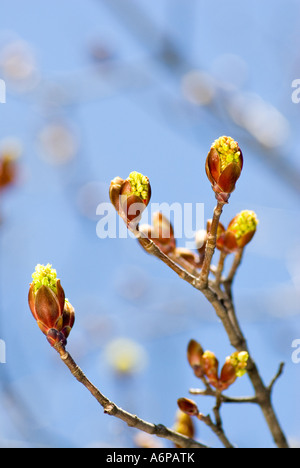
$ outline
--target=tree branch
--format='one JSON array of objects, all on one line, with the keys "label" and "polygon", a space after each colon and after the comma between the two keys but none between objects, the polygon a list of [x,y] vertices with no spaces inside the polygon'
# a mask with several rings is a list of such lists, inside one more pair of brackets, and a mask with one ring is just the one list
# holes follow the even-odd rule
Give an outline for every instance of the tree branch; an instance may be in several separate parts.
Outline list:
[{"label": "tree branch", "polygon": [[100,392],[88,379],[75,362],[69,353],[65,349],[63,345],[59,343],[55,347],[55,349],[59,354],[63,363],[67,366],[72,374],[79,382],[85,386],[103,408],[105,413],[109,415],[114,416],[126,422],[128,426],[135,428],[152,435],[169,440],[175,444],[185,448],[208,448],[203,444],[178,433],[162,425],[156,425],[143,420],[136,416],[124,410],[119,407]]},{"label": "tree branch", "polygon": [[284,369],[285,364],[282,362],[281,364],[280,362],[279,368],[276,374],[273,378],[268,387],[269,392],[271,393],[275,384],[282,374]]},{"label": "tree branch", "polygon": [[248,351],[249,357],[247,371],[255,392],[256,403],[260,406],[276,445],[280,448],[288,448],[288,444],[271,403],[270,392],[263,382],[256,365],[252,358],[245,338],[240,327],[235,311],[232,300],[232,285],[233,279],[242,259],[243,249],[237,254],[227,279],[223,282],[227,296],[227,300],[219,298],[217,293],[210,287],[208,281],[211,265],[211,261],[215,251],[217,231],[219,221],[223,208],[223,203],[219,203],[215,209],[201,274],[199,278],[197,278],[173,262],[168,256],[164,255],[156,245],[152,241],[147,238],[142,236],[137,230],[135,234],[140,243],[147,252],[155,256],[161,260],[166,264],[183,279],[197,289],[200,290],[213,307],[218,317],[221,321],[224,327],[231,344],[237,351]]}]

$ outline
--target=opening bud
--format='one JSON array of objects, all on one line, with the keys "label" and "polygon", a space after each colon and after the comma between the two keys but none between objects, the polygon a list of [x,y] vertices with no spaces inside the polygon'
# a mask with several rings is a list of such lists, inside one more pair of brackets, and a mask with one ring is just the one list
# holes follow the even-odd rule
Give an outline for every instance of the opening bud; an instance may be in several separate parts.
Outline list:
[{"label": "opening bud", "polygon": [[244,210],[234,217],[228,226],[227,230],[221,234],[217,240],[217,247],[222,250],[228,253],[232,253],[236,251],[245,247],[252,239],[257,229],[258,221],[256,214],[252,211],[248,210]]},{"label": "opening bud", "polygon": [[235,185],[241,174],[243,163],[243,158],[242,153],[237,142],[230,137],[223,136],[214,141],[208,154],[206,161],[206,174],[212,185],[212,187],[216,195],[217,200],[222,202],[227,203],[231,193],[235,190]]},{"label": "opening bud", "polygon": [[128,226],[136,227],[140,220],[143,212],[150,201],[151,195],[151,186],[148,177],[134,171],[129,176],[125,181],[119,177],[112,180],[109,191],[110,199],[116,210]]},{"label": "opening bud", "polygon": [[38,264],[32,276],[33,280],[30,285],[28,299],[30,309],[40,329],[46,336],[52,347],[60,341],[65,346],[67,336],[68,336],[74,323],[75,317],[74,310],[70,303],[65,300],[65,294],[60,282],[55,271],[50,264],[45,266]]}]

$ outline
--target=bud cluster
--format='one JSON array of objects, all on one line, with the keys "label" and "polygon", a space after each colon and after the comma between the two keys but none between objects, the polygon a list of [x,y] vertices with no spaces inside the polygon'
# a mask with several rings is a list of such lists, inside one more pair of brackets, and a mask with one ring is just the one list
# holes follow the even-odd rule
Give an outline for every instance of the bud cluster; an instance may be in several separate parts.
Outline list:
[{"label": "bud cluster", "polygon": [[204,351],[201,345],[196,340],[191,340],[188,345],[187,356],[189,363],[193,370],[196,377],[203,379],[206,378],[209,384],[218,390],[223,391],[225,390],[236,381],[237,377],[241,377],[245,374],[249,355],[246,351],[242,352],[236,352],[226,358],[225,362],[219,375],[219,363],[214,353],[210,351]]}]

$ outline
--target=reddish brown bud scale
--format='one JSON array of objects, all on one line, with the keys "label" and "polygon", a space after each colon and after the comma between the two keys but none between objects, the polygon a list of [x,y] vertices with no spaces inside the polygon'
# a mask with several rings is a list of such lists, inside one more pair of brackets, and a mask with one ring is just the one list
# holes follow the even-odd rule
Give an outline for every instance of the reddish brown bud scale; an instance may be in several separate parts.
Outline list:
[{"label": "reddish brown bud scale", "polygon": [[196,416],[200,413],[196,404],[193,400],[185,398],[179,398],[177,401],[178,406],[181,411],[190,416]]},{"label": "reddish brown bud scale", "polygon": [[203,378],[205,374],[202,357],[204,352],[202,347],[201,346],[197,341],[193,340],[191,340],[188,345],[187,352],[187,358],[190,365],[193,369],[195,376],[199,378]]},{"label": "reddish brown bud scale", "polygon": [[220,391],[224,391],[236,381],[237,377],[235,368],[230,361],[226,361],[222,368],[219,381],[219,389]]},{"label": "reddish brown bud scale", "polygon": [[215,355],[210,351],[205,351],[205,352],[202,357],[203,363],[204,372],[210,384],[215,387],[218,388],[218,384],[219,380],[218,375],[218,371],[219,363]]},{"label": "reddish brown bud scale", "polygon": [[63,313],[63,317],[62,332],[64,335],[67,339],[74,325],[75,321],[75,311],[73,306],[66,299]]}]

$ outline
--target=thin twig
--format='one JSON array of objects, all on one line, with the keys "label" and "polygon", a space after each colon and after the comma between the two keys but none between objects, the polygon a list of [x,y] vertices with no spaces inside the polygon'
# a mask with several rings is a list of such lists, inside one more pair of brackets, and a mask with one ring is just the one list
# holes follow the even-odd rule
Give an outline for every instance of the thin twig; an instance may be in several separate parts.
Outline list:
[{"label": "thin twig", "polygon": [[207,287],[208,283],[208,278],[210,271],[211,262],[215,251],[216,243],[217,231],[221,214],[222,214],[224,203],[218,201],[217,206],[215,207],[212,221],[209,234],[208,234],[204,260],[200,276],[200,282],[203,288]]},{"label": "thin twig", "polygon": [[216,286],[219,286],[220,284],[223,271],[224,267],[225,260],[227,256],[227,255],[225,252],[221,251],[217,268],[215,271],[215,282]]},{"label": "thin twig", "polygon": [[222,426],[220,426],[214,423],[209,415],[206,416],[200,413],[198,416],[199,420],[204,422],[215,434],[219,439],[226,449],[227,448],[234,448],[234,447],[230,442],[226,436],[222,428]]},{"label": "thin twig", "polygon": [[241,263],[244,251],[244,248],[240,248],[235,255],[234,260],[232,266],[224,283],[230,284],[231,285],[233,281],[237,271]]},{"label": "thin twig", "polygon": [[268,387],[269,392],[271,393],[275,384],[282,374],[284,369],[285,363],[283,362],[281,362],[279,366],[279,368],[276,374],[273,378]]},{"label": "thin twig", "polygon": [[209,448],[204,445],[192,439],[178,433],[160,424],[158,425],[153,424],[141,419],[137,416],[130,413],[124,410],[119,407],[100,392],[88,379],[70,355],[65,349],[63,345],[59,343],[54,347],[59,354],[63,363],[67,366],[72,374],[79,382],[85,386],[103,408],[106,414],[114,416],[126,422],[128,426],[133,427],[149,434],[172,441],[173,443],[185,448]]},{"label": "thin twig", "polygon": [[[222,393],[220,397],[222,401],[222,403],[230,403],[234,404],[247,403],[253,403],[257,404],[258,402],[256,397],[229,397],[223,394]],[[209,396],[216,397],[216,392],[212,389],[204,389],[206,390],[200,389],[190,389],[189,392],[190,394],[194,395]]]}]

